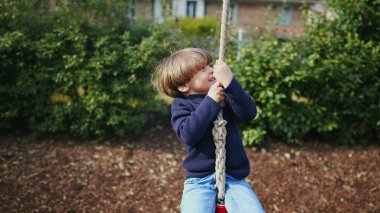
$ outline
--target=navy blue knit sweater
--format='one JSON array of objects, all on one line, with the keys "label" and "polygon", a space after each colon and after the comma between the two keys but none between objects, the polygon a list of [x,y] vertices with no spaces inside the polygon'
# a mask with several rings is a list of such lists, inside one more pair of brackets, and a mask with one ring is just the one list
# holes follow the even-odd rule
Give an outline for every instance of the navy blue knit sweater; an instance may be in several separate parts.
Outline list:
[{"label": "navy blue knit sweater", "polygon": [[[213,123],[222,107],[209,96],[197,94],[198,95],[180,96],[175,98],[171,107],[171,121],[175,132],[180,141],[185,144],[187,151],[187,155],[183,163],[183,166],[187,172],[186,178],[198,177],[199,178],[209,175],[215,172],[215,147],[212,136]],[[239,122],[250,122],[256,115],[256,106],[248,94],[243,89],[237,80],[234,77],[229,86],[224,89],[225,97],[225,107],[223,107],[223,116],[227,123],[226,127],[227,131],[226,144],[226,173],[237,179],[242,179],[248,176],[250,171],[249,162],[243,146],[238,125]]]}]

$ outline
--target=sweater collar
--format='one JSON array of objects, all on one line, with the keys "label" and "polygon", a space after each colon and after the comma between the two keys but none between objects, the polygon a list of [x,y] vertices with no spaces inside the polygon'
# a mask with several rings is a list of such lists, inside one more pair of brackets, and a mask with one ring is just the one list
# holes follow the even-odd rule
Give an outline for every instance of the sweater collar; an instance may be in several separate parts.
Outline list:
[{"label": "sweater collar", "polygon": [[179,96],[179,97],[187,99],[198,99],[202,98],[202,99],[207,95],[205,94],[193,94],[189,95],[186,96],[184,95]]}]

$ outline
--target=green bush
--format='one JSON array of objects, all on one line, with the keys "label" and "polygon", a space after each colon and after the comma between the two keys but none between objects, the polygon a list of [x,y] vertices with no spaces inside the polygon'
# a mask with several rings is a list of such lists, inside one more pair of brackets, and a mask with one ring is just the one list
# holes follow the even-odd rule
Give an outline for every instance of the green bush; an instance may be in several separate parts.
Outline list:
[{"label": "green bush", "polygon": [[199,37],[210,36],[214,36],[218,34],[219,34],[220,29],[219,31],[220,26],[218,20],[212,17],[196,18],[192,18],[182,17],[175,20],[173,20],[169,21],[170,26],[174,28],[174,27],[178,29],[184,33],[186,35],[190,35]]},{"label": "green bush", "polygon": [[0,129],[6,129],[19,126],[24,126],[37,132],[62,132],[85,137],[91,136],[120,135],[140,132],[146,118],[146,111],[155,107],[154,94],[150,85],[150,74],[155,64],[162,58],[167,55],[180,39],[173,37],[169,27],[140,23],[134,25],[122,23],[92,23],[90,19],[77,19],[70,10],[61,10],[53,12],[40,11],[33,2],[21,1],[17,3],[11,2],[0,2],[0,11],[8,11],[1,14],[0,18],[3,23],[0,36],[1,75],[0,96],[2,104],[0,108]]},{"label": "green bush", "polygon": [[[299,39],[292,39],[281,43],[277,41],[263,40],[259,43],[246,45],[242,51],[243,60],[230,62],[231,66],[245,87],[255,100],[259,109],[258,118],[243,130],[243,136],[246,145],[261,144],[266,134],[277,136],[286,141],[299,141],[308,135],[316,133],[328,140],[343,144],[364,143],[370,141],[379,141],[380,137],[380,59],[379,36],[375,33],[367,36],[366,32],[373,32],[373,27],[379,27],[375,19],[379,17],[379,12],[371,7],[378,8],[379,4],[371,2],[363,2],[358,5],[352,1],[331,1],[330,7],[336,12],[337,18],[329,20],[318,15],[303,37]],[[361,14],[365,20],[352,16],[350,10],[354,10],[355,14]]]},{"label": "green bush", "polygon": [[195,47],[203,48],[213,53],[215,53],[219,44],[220,26],[220,21],[212,17],[196,18],[192,18],[182,17],[175,20],[169,20],[168,23],[172,28],[175,32],[178,32],[184,35],[186,42],[181,45],[188,47],[190,46]]},{"label": "green bush", "polygon": [[302,80],[305,73],[296,71],[294,67],[301,56],[297,52],[297,46],[296,42],[280,43],[277,41],[263,41],[258,47],[254,48],[248,45],[241,52],[244,60],[230,63],[231,67],[234,71],[242,83],[244,88],[248,91],[254,99],[258,108],[258,117],[247,129],[243,130],[243,135],[246,145],[261,144],[266,134],[274,134],[280,136],[288,141],[303,136],[316,122],[311,122],[309,126],[301,124],[307,120],[309,122],[313,120],[320,122],[320,116],[314,115],[305,106],[310,104],[311,100],[305,100],[299,97],[297,83]]},{"label": "green bush", "polygon": [[[303,40],[300,48],[308,59],[301,64],[300,70],[310,70],[309,74],[299,86],[304,90],[303,95],[307,97],[313,97],[317,100],[315,104],[325,108],[324,118],[330,122],[328,126],[319,126],[317,130],[329,139],[345,144],[349,144],[373,141],[378,141],[380,137],[378,122],[380,118],[380,38],[375,29],[379,29],[380,25],[377,21],[380,17],[380,2],[370,1],[363,1],[359,3],[355,1],[338,1],[332,0],[329,7],[336,14],[336,18],[331,20],[318,19],[313,23],[313,27],[309,30]],[[315,86],[313,90],[307,88],[311,85]]]},{"label": "green bush", "polygon": [[[99,6],[96,0],[91,0],[77,5],[76,1],[70,1],[62,10],[50,11],[41,6],[41,1],[0,1],[0,55],[1,59],[0,68],[0,130],[24,126],[36,132],[62,132],[85,137],[90,136],[121,135],[140,132],[147,116],[146,112],[157,107],[158,103],[150,85],[151,71],[156,64],[172,50],[189,46],[203,47],[215,54],[218,44],[218,25],[216,20],[183,19],[178,22],[177,30],[173,30],[174,21],[170,27],[145,23],[130,23],[123,12],[128,5],[121,2],[117,8]],[[380,49],[378,32],[380,15],[379,4],[375,1],[346,1],[331,0],[329,5],[337,18],[331,20],[317,15],[306,31],[304,37],[280,42],[276,40],[261,38],[245,45],[241,51],[241,60],[235,60],[235,44],[229,45],[229,64],[245,88],[255,100],[258,107],[258,118],[243,128],[242,134],[246,145],[261,144],[269,134],[287,141],[298,141],[313,133],[332,141],[349,144],[380,140]],[[111,16],[105,17],[111,10],[118,10]]]}]

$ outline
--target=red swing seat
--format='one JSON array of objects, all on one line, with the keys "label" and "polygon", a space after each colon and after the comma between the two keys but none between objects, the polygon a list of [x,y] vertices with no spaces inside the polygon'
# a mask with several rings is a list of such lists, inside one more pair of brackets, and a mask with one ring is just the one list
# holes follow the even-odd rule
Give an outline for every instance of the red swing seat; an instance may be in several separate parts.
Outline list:
[{"label": "red swing seat", "polygon": [[216,207],[216,213],[227,213],[227,211],[224,204],[217,204]]}]

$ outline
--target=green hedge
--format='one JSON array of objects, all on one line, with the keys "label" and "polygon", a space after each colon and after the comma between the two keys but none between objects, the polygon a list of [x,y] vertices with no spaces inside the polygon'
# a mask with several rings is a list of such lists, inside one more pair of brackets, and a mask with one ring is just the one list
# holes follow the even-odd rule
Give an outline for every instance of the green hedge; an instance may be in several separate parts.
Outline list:
[{"label": "green hedge", "polygon": [[199,38],[201,38],[207,36],[215,36],[219,35],[220,29],[220,25],[218,20],[212,17],[197,18],[193,18],[181,17],[176,20],[171,20],[169,21],[169,25],[174,28],[176,28],[181,31],[186,35],[191,36],[195,36]]},{"label": "green hedge", "polygon": [[217,53],[219,46],[220,25],[220,21],[215,18],[211,17],[195,18],[181,17],[174,20],[169,20],[168,25],[172,28],[173,32],[177,32],[185,36],[184,40],[187,41],[181,45],[187,47],[191,46],[192,47],[197,47],[205,49],[211,52],[212,55],[217,55]]},{"label": "green hedge", "polygon": [[[364,143],[380,141],[380,50],[378,33],[374,33],[373,27],[379,29],[379,11],[372,8],[380,6],[372,2],[362,3],[358,5],[352,1],[331,1],[330,7],[339,18],[328,20],[320,16],[316,16],[313,22],[302,38],[289,40],[284,42],[265,40],[245,45],[241,53],[243,57],[243,61],[231,61],[230,64],[245,87],[256,101],[259,109],[259,117],[244,129],[243,134],[245,145],[261,144],[267,134],[271,134],[287,141],[300,141],[309,135],[316,135],[323,136],[326,140],[344,144]],[[362,14],[364,20],[354,16],[346,9],[355,10],[356,14]],[[373,32],[367,36],[367,32]]]},{"label": "green hedge", "polygon": [[140,132],[147,117],[145,112],[157,106],[150,83],[150,75],[155,64],[175,47],[175,41],[181,40],[172,36],[171,31],[168,27],[142,23],[133,25],[122,23],[106,24],[97,24],[75,17],[70,10],[50,12],[38,10],[35,4],[20,1],[19,3],[5,2],[0,3],[0,21],[2,25],[0,32],[1,79],[0,92],[0,129],[7,129],[20,126],[24,126],[36,132],[62,132],[85,137],[90,136],[121,135]]},{"label": "green hedge", "polygon": [[[140,132],[147,117],[146,112],[160,106],[150,85],[151,71],[156,64],[172,50],[189,46],[203,47],[213,53],[217,52],[218,37],[214,33],[215,20],[187,20],[175,30],[164,25],[155,25],[144,23],[132,23],[125,17],[103,17],[116,8],[108,7],[102,12],[96,0],[87,1],[78,9],[76,3],[66,5],[63,10],[51,11],[42,8],[37,1],[4,1],[0,3],[0,70],[0,130],[24,126],[36,132],[68,133],[85,137],[92,136],[121,135]],[[283,42],[267,38],[254,38],[254,42],[246,43],[241,51],[241,60],[235,60],[236,44],[232,42],[228,50],[228,63],[245,88],[256,101],[259,111],[258,118],[242,128],[245,145],[261,144],[269,134],[286,141],[300,141],[310,135],[322,136],[327,140],[345,144],[380,141],[380,50],[378,29],[380,16],[379,3],[373,1],[329,0],[329,6],[338,17],[332,20],[316,15],[302,38],[289,39]],[[115,14],[125,14],[122,10],[127,5],[121,2]],[[198,25],[188,24],[198,21]],[[91,8],[96,6],[95,14]]]}]

